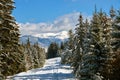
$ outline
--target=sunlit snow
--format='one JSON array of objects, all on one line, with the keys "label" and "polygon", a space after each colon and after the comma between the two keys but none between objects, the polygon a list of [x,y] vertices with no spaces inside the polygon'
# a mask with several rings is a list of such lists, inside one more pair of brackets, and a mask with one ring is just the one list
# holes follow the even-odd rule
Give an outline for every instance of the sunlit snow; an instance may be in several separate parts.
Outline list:
[{"label": "sunlit snow", "polygon": [[26,72],[22,72],[18,74],[13,77],[13,80],[75,80],[73,75],[72,72],[72,67],[71,69],[69,65],[62,65],[60,62],[61,58],[57,57],[59,58],[55,58],[46,60],[46,62],[43,68],[39,68],[30,70]]}]

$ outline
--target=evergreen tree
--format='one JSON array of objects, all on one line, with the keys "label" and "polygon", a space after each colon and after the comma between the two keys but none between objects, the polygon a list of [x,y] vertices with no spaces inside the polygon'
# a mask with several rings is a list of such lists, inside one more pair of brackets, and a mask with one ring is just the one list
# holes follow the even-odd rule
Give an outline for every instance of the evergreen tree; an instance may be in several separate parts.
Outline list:
[{"label": "evergreen tree", "polygon": [[45,57],[46,59],[45,54],[45,50],[44,49],[39,47],[38,43],[35,43],[33,47],[35,48],[33,53],[35,53],[34,56],[35,54],[34,59],[34,64],[36,61],[36,63],[35,66],[36,64],[35,68],[42,67],[43,67],[43,66],[45,62]]},{"label": "evergreen tree", "polygon": [[23,49],[24,57],[24,63],[22,64],[25,64],[25,69],[26,71],[34,68],[38,68],[43,67],[43,66],[45,62],[45,57],[46,59],[45,54],[45,50],[43,48],[39,47],[38,43],[36,43],[33,45],[30,44],[30,41],[28,37],[27,43],[22,45]]},{"label": "evergreen tree", "polygon": [[60,47],[61,50],[64,50],[65,49],[64,42],[61,42]]},{"label": "evergreen tree", "polygon": [[[103,44],[104,40],[103,42],[103,28],[104,24],[103,23],[103,19],[105,14],[102,11],[102,9],[98,14],[95,8],[95,11],[93,15],[93,19],[92,19],[90,27],[87,26],[85,25],[87,25],[87,22],[85,23],[84,28],[84,30],[82,30],[84,34],[84,36],[83,36],[81,41],[82,41],[80,45],[82,45],[81,47],[82,51],[81,62],[80,61],[81,66],[78,66],[81,68],[76,71],[79,71],[80,69],[80,74],[77,74],[80,76],[81,74],[81,78],[79,79],[84,80],[94,80],[95,76],[98,74],[100,74],[101,69],[101,67],[102,69],[105,64],[105,61],[107,60],[105,60],[107,56],[103,50],[104,45]],[[86,29],[85,26],[88,27]],[[86,30],[87,32],[85,32]],[[87,30],[88,28],[88,31]]]},{"label": "evergreen tree", "polygon": [[[98,13],[96,9],[96,7],[91,21],[89,25],[87,19],[84,23],[83,20],[82,15],[80,15],[79,20],[79,24],[76,24],[79,26],[74,30],[76,30],[75,34],[71,37],[69,39],[67,43],[71,43],[70,44],[66,46],[69,47],[65,49],[68,49],[64,52],[64,56],[62,59],[63,63],[64,61],[68,63],[70,62],[72,67],[73,67],[73,71],[76,77],[81,80],[102,80],[100,79],[107,80],[117,80],[120,79],[118,75],[115,72],[119,70],[119,61],[120,39],[119,41],[120,33],[120,12],[119,10],[117,15],[116,17],[116,13],[113,7],[112,7],[110,11],[110,17],[106,15],[106,13],[102,11],[102,8]],[[72,46],[71,44],[72,42]],[[115,78],[116,76],[116,79]]]},{"label": "evergreen tree", "polygon": [[68,44],[68,48],[69,50],[73,49],[73,39],[74,35],[71,29],[70,31],[69,29],[68,33],[69,37],[68,41],[69,39]]},{"label": "evergreen tree", "polygon": [[[98,14],[96,8],[95,11],[93,15],[93,17],[91,23],[91,31],[93,40],[92,47],[93,45],[92,55],[93,53],[95,57],[94,64],[95,65],[94,72],[91,74],[95,74],[94,75],[98,73],[99,67],[102,67],[100,66],[101,64],[100,58],[102,55],[101,49],[103,45],[101,45],[101,40],[102,42],[101,38],[102,40],[102,28],[101,21],[103,14],[102,12]],[[102,17],[99,17],[100,16]],[[93,75],[92,76],[93,78]]]},{"label": "evergreen tree", "polygon": [[31,48],[32,44],[31,46],[30,41],[28,37],[27,43],[24,45],[23,44],[24,53],[25,65],[26,71],[33,68],[33,61]]},{"label": "evergreen tree", "polygon": [[110,16],[112,19],[116,16],[116,12],[113,6],[112,6],[110,10]]},{"label": "evergreen tree", "polygon": [[53,44],[52,42],[48,48],[47,55],[47,60],[49,58],[53,58],[58,56],[58,48],[59,48],[57,44],[53,42]]},{"label": "evergreen tree", "polygon": [[13,0],[1,0],[1,4],[4,5],[0,8],[2,8],[1,12],[2,10],[1,21],[1,27],[0,31],[1,33],[0,38],[1,36],[1,42],[3,43],[1,43],[3,47],[4,48],[8,50],[8,49],[11,50],[11,46],[16,47],[17,45],[15,44],[18,44],[19,40],[19,31],[18,26],[15,21],[14,17],[11,16],[13,8],[14,8],[13,3],[14,3]]},{"label": "evergreen tree", "polygon": [[119,80],[120,78],[120,70],[119,72],[120,68],[120,50],[116,51],[113,53],[115,54],[114,59],[112,63],[112,73],[109,78],[109,80]]},{"label": "evergreen tree", "polygon": [[[119,69],[120,71],[120,62],[119,64],[120,58],[120,11],[119,9],[115,17],[111,19],[113,19],[113,25],[112,38],[112,46],[114,54],[114,60],[112,64],[113,66],[113,70],[111,75],[110,76],[110,80],[119,80],[120,78],[119,74],[120,75]],[[116,74],[116,72],[117,72],[117,73]]]},{"label": "evergreen tree", "polygon": [[[101,21],[102,21],[103,30],[102,35],[102,44],[104,45],[101,50],[101,51],[103,55],[101,58],[103,59],[99,59],[103,62],[101,62],[102,66],[101,70],[100,68],[100,73],[103,77],[105,79],[109,79],[110,77],[111,72],[112,74],[112,64],[111,64],[113,60],[113,50],[111,45],[112,39],[111,32],[112,34],[112,20],[110,19],[112,18],[116,15],[114,13],[114,16],[112,12],[111,11],[111,18],[109,18],[108,16],[104,15]],[[113,11],[113,8],[112,9]]]},{"label": "evergreen tree", "polygon": [[11,75],[19,72],[20,70],[17,69],[21,67],[17,66],[21,64],[21,58],[19,58],[23,55],[21,54],[20,54],[18,42],[19,42],[19,31],[18,26],[15,21],[14,17],[11,16],[12,12],[13,8],[14,10],[13,2],[14,4],[13,0],[1,0],[0,3],[0,43],[2,47],[2,49],[0,51],[0,57],[2,64],[1,62],[2,68],[1,66],[2,70],[1,73],[5,76]]},{"label": "evergreen tree", "polygon": [[83,51],[82,58],[80,59],[82,59],[81,63],[82,65],[80,67],[80,75],[79,73],[80,77],[81,75],[80,80],[94,80],[94,78],[96,71],[97,65],[96,60],[96,56],[93,51],[94,49],[94,45],[93,44],[94,40],[91,34],[90,27],[90,26],[87,20],[86,19],[85,27],[86,31],[85,29],[85,35],[83,43],[84,43],[83,46]]},{"label": "evergreen tree", "polygon": [[66,41],[64,45],[65,47],[65,51],[62,52],[62,54],[61,59],[62,57],[61,63],[64,64],[71,64],[73,61],[72,51],[74,47],[74,42],[73,38],[74,40],[74,35],[71,29],[70,31],[69,29],[68,33],[69,37],[67,43]]},{"label": "evergreen tree", "polygon": [[112,45],[113,45],[115,51],[119,50],[120,48],[120,39],[119,41],[120,35],[120,10],[118,10],[118,14],[116,16],[115,21],[113,25],[113,34],[112,32],[113,41]]},{"label": "evergreen tree", "polygon": [[76,24],[79,26],[74,30],[76,30],[74,40],[75,47],[73,49],[73,55],[71,56],[75,56],[73,58],[72,66],[74,67],[74,72],[76,76],[76,77],[80,78],[80,74],[79,70],[80,72],[80,67],[82,64],[81,65],[82,58],[81,60],[83,53],[83,48],[84,50],[83,45],[83,43],[85,35],[85,28],[82,15],[80,15],[79,18],[79,24]]}]

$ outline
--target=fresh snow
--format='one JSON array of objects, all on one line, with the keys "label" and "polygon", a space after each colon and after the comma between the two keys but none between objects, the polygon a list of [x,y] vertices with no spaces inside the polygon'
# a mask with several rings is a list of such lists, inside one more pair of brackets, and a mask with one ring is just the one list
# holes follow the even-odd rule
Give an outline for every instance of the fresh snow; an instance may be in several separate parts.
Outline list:
[{"label": "fresh snow", "polygon": [[72,73],[72,68],[68,65],[63,65],[60,63],[61,59],[60,57],[56,57],[58,58],[54,58],[46,60],[46,62],[43,68],[39,68],[30,70],[26,72],[22,72],[18,74],[14,75],[12,80],[75,80],[74,75]]}]

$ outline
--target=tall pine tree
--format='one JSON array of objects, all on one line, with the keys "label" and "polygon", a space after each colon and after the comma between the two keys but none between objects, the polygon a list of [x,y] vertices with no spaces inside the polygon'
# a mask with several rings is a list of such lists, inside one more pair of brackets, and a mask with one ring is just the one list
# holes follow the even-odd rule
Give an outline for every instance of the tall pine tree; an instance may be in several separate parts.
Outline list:
[{"label": "tall pine tree", "polygon": [[74,55],[72,65],[74,68],[74,72],[76,76],[76,77],[80,78],[80,71],[79,73],[80,69],[80,66],[83,64],[81,64],[83,52],[84,47],[83,49],[83,43],[85,36],[85,28],[83,20],[83,17],[80,13],[79,20],[78,19],[79,23],[77,25],[79,26],[74,30],[76,30],[74,40],[75,47],[73,49],[73,57]]},{"label": "tall pine tree", "polygon": [[13,2],[14,4],[13,0],[0,0],[0,44],[2,48],[0,50],[0,56],[1,62],[2,68],[1,66],[2,70],[1,73],[5,76],[11,75],[20,71],[18,70],[19,66],[17,66],[21,64],[21,59],[19,58],[21,55],[19,49],[19,43],[18,45],[19,39],[19,31],[18,27],[19,28],[15,21],[14,17],[10,14],[12,14],[12,10],[14,9]]},{"label": "tall pine tree", "polygon": [[117,15],[112,18],[113,20],[113,25],[112,38],[112,45],[114,53],[114,60],[112,64],[113,66],[113,71],[111,75],[109,76],[111,76],[110,79],[111,80],[116,80],[114,79],[119,80],[120,78],[119,74],[120,75],[119,69],[120,71],[120,62],[119,64],[120,58],[120,10],[118,10],[117,14],[115,14]]}]

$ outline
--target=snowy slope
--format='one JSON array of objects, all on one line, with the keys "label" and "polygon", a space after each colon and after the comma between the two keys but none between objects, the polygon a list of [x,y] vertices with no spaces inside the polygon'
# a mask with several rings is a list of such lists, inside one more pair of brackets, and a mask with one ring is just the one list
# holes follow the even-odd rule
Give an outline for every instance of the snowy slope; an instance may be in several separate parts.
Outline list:
[{"label": "snowy slope", "polygon": [[60,64],[60,62],[61,58],[57,57],[59,58],[55,58],[46,60],[46,62],[43,68],[39,68],[30,70],[26,72],[23,72],[18,74],[13,77],[13,80],[75,80],[73,74],[72,75],[72,70],[69,65],[64,65]]}]

